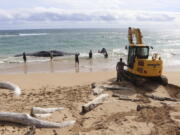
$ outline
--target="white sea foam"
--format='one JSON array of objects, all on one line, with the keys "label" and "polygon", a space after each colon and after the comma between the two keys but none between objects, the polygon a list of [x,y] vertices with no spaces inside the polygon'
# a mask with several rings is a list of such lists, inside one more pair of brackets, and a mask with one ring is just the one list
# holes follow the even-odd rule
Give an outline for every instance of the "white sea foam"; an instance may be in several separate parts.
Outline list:
[{"label": "white sea foam", "polygon": [[112,51],[114,56],[115,55],[119,55],[126,56],[128,51],[124,49],[120,48],[122,49],[113,49]]},{"label": "white sea foam", "polygon": [[80,53],[80,57],[88,57],[90,55],[87,53]]},{"label": "white sea foam", "polygon": [[8,35],[0,35],[0,38],[9,37],[19,36],[17,35],[10,35],[6,34]]},{"label": "white sea foam", "polygon": [[180,66],[180,60],[176,59],[166,59],[164,60],[165,66]]},{"label": "white sea foam", "polygon": [[[23,63],[24,62],[22,58],[23,57],[15,57],[11,56],[13,57],[8,57],[1,60],[0,63],[2,60],[2,63]],[[49,61],[49,58],[34,57],[28,57],[28,62],[42,62]]]},{"label": "white sea foam", "polygon": [[47,35],[47,33],[19,33],[19,36],[36,36],[43,35]]},{"label": "white sea foam", "polygon": [[6,34],[0,35],[0,38],[3,37],[1,38],[6,37],[12,37],[23,36],[21,37],[26,36],[34,36],[47,35],[49,33],[21,33],[17,34]]}]

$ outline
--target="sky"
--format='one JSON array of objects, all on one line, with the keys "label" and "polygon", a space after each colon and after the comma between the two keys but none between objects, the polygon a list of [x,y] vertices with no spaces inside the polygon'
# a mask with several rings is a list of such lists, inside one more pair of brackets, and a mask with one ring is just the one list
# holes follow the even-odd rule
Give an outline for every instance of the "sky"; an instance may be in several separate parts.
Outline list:
[{"label": "sky", "polygon": [[133,27],[147,28],[152,29],[150,28],[158,29],[156,28],[165,29],[169,28],[175,29],[180,28],[180,0],[124,0],[0,0],[0,29],[31,29],[54,28],[126,28],[130,26]]}]

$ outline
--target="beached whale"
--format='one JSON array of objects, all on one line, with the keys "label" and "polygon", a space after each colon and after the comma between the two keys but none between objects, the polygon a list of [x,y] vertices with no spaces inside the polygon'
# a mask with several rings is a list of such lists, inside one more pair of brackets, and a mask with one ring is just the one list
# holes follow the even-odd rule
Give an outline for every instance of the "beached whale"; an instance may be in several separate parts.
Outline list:
[{"label": "beached whale", "polygon": [[[41,57],[50,57],[52,55],[54,57],[62,56],[69,55],[75,55],[75,53],[69,53],[61,51],[52,50],[50,51],[40,51],[32,53],[26,53],[26,56],[30,56]],[[19,54],[15,55],[15,57],[19,57],[24,55],[22,54]]]}]

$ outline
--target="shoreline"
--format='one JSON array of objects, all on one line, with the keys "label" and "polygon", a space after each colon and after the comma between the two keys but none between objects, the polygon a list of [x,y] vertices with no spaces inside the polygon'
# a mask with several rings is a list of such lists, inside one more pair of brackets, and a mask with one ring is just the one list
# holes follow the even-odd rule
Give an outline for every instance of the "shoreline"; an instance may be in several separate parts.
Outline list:
[{"label": "shoreline", "polygon": [[109,71],[105,72],[84,72],[76,73],[72,72],[60,73],[40,73],[22,74],[6,74],[0,75],[0,81],[6,82],[7,81],[14,83],[18,85],[23,89],[34,89],[49,86],[47,87],[52,87],[54,88],[60,86],[66,87],[70,86],[83,85],[90,84],[94,82],[101,82],[106,81],[115,77],[116,75],[117,74],[113,71]]},{"label": "shoreline", "polygon": [[[78,85],[85,85],[90,84],[94,82],[99,83],[97,82],[102,82],[107,81],[113,78],[116,78],[116,74],[115,70],[111,70],[110,71],[106,71],[86,72],[81,72],[77,73],[73,72],[53,73],[41,73],[19,74],[0,74],[0,81],[4,82],[8,81],[14,83],[18,85],[23,89],[35,89],[43,87],[49,87],[53,88],[61,86],[64,87],[70,87]],[[178,85],[180,86],[178,78],[180,78],[180,71],[172,71],[170,72],[164,72],[163,75],[167,76],[169,83],[173,84]]]},{"label": "shoreline", "polygon": [[[89,58],[80,59],[79,69],[78,67],[75,67],[75,63],[73,58],[72,58],[67,60],[65,59],[56,59],[53,61],[35,62],[29,62],[25,64],[23,63],[6,63],[0,64],[0,74],[4,75],[9,74],[9,75],[14,74],[25,74],[44,73],[66,73],[71,72],[75,73],[82,72],[93,72],[110,71],[115,70],[116,64],[118,61],[118,59],[111,58],[105,59],[106,58],[96,59],[87,59]],[[170,66],[164,65],[163,70],[163,72],[176,72],[180,71],[180,65],[176,65]]]}]

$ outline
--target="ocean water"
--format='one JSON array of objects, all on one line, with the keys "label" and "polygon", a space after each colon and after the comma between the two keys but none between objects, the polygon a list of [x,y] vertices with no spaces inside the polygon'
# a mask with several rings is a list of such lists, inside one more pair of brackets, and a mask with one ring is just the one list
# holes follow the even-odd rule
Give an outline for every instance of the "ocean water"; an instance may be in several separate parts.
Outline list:
[{"label": "ocean water", "polygon": [[[127,50],[125,50],[125,45],[128,45],[127,38],[127,29],[56,29],[46,29],[42,30],[10,30],[0,31],[0,70],[4,70],[4,68],[10,67],[19,63],[22,63],[22,57],[14,57],[14,55],[23,53],[24,52],[34,52],[41,51],[56,50],[73,53],[78,52],[80,53],[80,60],[84,61],[84,65],[81,67],[87,67],[85,65],[89,50],[92,49],[94,55],[93,59],[94,59],[93,67],[112,69],[115,65],[120,57],[124,58],[124,61],[126,61],[127,54]],[[143,43],[155,47],[151,51],[151,53],[159,53],[163,60],[165,69],[169,70],[169,67],[175,67],[180,66],[180,31],[176,30],[148,30],[144,29],[140,31],[142,31],[143,39]],[[28,57],[28,63],[37,62],[41,63],[42,62],[49,61],[49,58],[32,57]],[[101,48],[106,48],[108,52],[109,56],[109,60],[104,60],[103,56],[97,53]],[[56,61],[65,61],[67,65],[69,60],[71,63],[74,59],[74,56],[62,57],[56,58]]]}]

